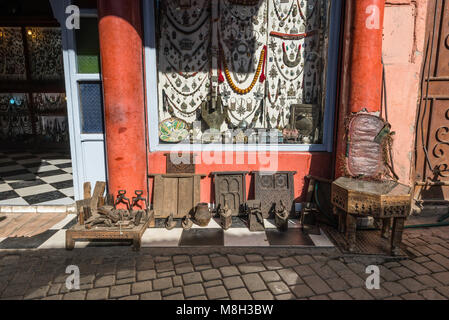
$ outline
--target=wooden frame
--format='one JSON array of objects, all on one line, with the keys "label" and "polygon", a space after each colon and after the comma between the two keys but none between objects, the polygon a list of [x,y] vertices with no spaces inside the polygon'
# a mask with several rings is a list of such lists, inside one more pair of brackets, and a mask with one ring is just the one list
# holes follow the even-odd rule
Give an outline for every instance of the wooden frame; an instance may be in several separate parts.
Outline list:
[{"label": "wooden frame", "polygon": [[195,208],[200,201],[201,188],[200,181],[206,175],[196,174],[151,174],[150,177],[154,177],[153,208],[155,217],[160,218],[164,218],[168,217],[173,213],[173,218],[182,218],[189,215],[193,216]]}]

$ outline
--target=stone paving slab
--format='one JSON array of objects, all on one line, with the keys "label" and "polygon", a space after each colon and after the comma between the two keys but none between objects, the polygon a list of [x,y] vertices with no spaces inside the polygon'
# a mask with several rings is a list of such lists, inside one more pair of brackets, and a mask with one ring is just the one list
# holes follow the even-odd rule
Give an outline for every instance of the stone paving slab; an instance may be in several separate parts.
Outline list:
[{"label": "stone paving slab", "polygon": [[[155,250],[143,248],[140,252],[132,252],[129,247],[86,248],[70,251],[53,249],[41,250],[0,251],[0,299],[91,300],[107,299],[156,300],[186,299],[193,300],[215,299],[256,300],[268,299],[355,300],[395,299],[426,300],[449,299],[449,248],[448,241],[449,227],[423,229],[407,229],[404,234],[404,250],[409,253],[409,258],[401,259],[385,256],[369,256],[345,255],[335,251],[311,251],[299,253],[295,250],[281,249],[263,250],[234,248],[232,252],[219,250],[199,251],[195,249],[174,250],[168,249]],[[368,275],[365,271],[368,265],[377,265],[380,271],[380,290],[370,290],[365,287]],[[66,269],[69,265],[78,266],[80,273],[80,288],[69,290],[65,284],[67,278]]]}]

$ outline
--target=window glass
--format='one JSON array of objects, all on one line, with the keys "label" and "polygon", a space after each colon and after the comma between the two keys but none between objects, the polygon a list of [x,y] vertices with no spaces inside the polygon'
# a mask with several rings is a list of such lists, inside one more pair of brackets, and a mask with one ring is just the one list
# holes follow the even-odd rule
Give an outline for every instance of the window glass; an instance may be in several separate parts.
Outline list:
[{"label": "window glass", "polygon": [[81,125],[82,133],[88,134],[103,133],[104,129],[102,91],[101,82],[83,82],[79,84],[80,105],[81,113]]},{"label": "window glass", "polygon": [[100,73],[100,61],[98,31],[98,18],[81,18],[80,23],[80,29],[76,30],[75,34],[76,36],[77,57],[78,73],[89,74]]},{"label": "window glass", "polygon": [[217,1],[198,0],[160,1],[157,7],[157,28],[159,142],[164,143],[202,143],[211,141],[225,143],[251,144],[255,143],[264,144],[271,142],[268,130],[275,133],[277,144],[320,144],[323,138],[324,88],[326,57],[328,1],[316,0],[224,0]]}]

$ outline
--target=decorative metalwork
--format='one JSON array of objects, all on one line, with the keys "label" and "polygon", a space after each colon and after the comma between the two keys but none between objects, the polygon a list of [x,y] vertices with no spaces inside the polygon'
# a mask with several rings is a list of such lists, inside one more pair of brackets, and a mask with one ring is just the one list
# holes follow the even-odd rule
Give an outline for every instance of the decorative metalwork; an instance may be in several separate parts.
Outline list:
[{"label": "decorative metalwork", "polygon": [[290,214],[294,214],[295,210],[294,205],[294,175],[297,173],[292,171],[270,172],[259,172],[253,172],[255,180],[255,198],[261,201],[262,205],[262,211],[264,218],[273,217],[277,206],[275,205],[282,202],[286,209]]},{"label": "decorative metalwork", "polygon": [[0,27],[0,80],[26,80],[26,75],[24,49],[23,45],[21,27]]},{"label": "decorative metalwork", "polygon": [[59,28],[42,28],[34,27],[32,28],[26,28],[27,39],[28,43],[31,76],[33,80],[60,80],[64,78],[62,55],[62,43],[61,32]]}]

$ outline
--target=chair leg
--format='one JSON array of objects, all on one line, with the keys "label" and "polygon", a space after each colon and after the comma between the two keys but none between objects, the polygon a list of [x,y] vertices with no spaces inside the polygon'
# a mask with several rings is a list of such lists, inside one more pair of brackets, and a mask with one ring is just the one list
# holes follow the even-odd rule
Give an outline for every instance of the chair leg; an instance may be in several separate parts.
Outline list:
[{"label": "chair leg", "polygon": [[400,254],[400,245],[402,241],[403,230],[404,228],[405,218],[394,218],[393,222],[393,226],[391,238],[391,255],[396,256]]},{"label": "chair leg", "polygon": [[347,214],[344,210],[338,209],[337,208],[338,212],[338,229],[340,233],[345,233],[346,229],[346,224]]},{"label": "chair leg", "polygon": [[356,237],[356,224],[357,220],[356,216],[350,214],[346,214],[346,233],[347,249],[350,253],[355,251]]},{"label": "chair leg", "polygon": [[390,238],[389,237],[389,233],[391,225],[391,218],[383,218],[382,221],[382,227],[381,236],[386,239]]}]

